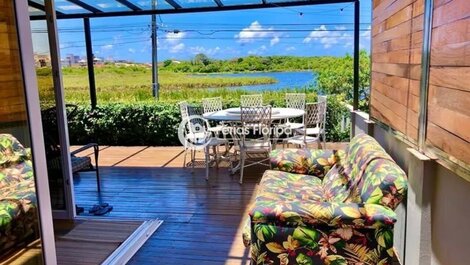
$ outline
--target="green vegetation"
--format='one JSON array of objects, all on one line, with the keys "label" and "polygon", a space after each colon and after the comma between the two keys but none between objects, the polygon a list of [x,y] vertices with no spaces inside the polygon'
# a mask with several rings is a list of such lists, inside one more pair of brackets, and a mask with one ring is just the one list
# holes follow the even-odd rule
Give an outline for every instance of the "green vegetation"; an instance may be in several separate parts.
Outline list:
[{"label": "green vegetation", "polygon": [[319,72],[327,65],[333,64],[337,61],[338,57],[327,56],[315,57],[276,56],[268,56],[264,57],[260,56],[252,56],[237,58],[230,60],[216,60],[210,59],[203,54],[197,54],[194,59],[190,61],[176,62],[168,60],[163,63],[161,70],[164,71],[190,73],[205,73],[228,72],[251,72],[256,71],[261,72],[310,70],[315,72]]},{"label": "green vegetation", "polygon": [[[341,141],[348,140],[350,130],[341,126],[343,119],[349,115],[344,103],[351,103],[353,80],[353,60],[351,56],[337,57],[303,57],[281,56],[262,57],[252,56],[225,61],[213,60],[204,55],[198,55],[192,61],[184,62],[165,61],[159,66],[160,100],[156,102],[151,93],[151,73],[149,68],[142,66],[105,66],[96,68],[98,107],[92,111],[89,106],[89,94],[87,72],[86,68],[63,68],[63,74],[66,102],[80,105],[77,113],[69,119],[70,124],[69,128],[71,144],[83,144],[93,140],[105,145],[179,145],[176,129],[180,121],[180,117],[177,102],[184,100],[199,106],[202,98],[211,97],[222,97],[225,107],[239,106],[240,95],[250,93],[249,91],[232,89],[226,87],[254,84],[262,84],[276,82],[270,78],[250,78],[207,76],[197,76],[196,73],[265,71],[288,71],[311,70],[317,72],[317,82],[316,87],[307,88],[307,102],[316,102],[317,92],[328,95],[327,134],[328,141]],[[53,106],[54,99],[50,69],[37,69],[42,107]],[[369,68],[369,55],[363,50],[361,56],[360,87],[361,109],[368,110]],[[294,89],[263,92],[264,102],[273,106],[283,106],[285,93],[294,91],[305,92],[305,89],[299,90]]]}]

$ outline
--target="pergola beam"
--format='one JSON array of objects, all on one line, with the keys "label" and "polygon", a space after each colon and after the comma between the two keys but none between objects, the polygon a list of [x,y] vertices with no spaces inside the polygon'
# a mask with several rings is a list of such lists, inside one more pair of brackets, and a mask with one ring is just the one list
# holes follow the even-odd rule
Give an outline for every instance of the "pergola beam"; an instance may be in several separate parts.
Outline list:
[{"label": "pergola beam", "polygon": [[353,77],[353,110],[357,110],[359,106],[359,67],[360,57],[359,59],[360,54],[359,50],[360,42],[360,4],[359,0],[355,0],[354,3],[354,46]]},{"label": "pergola beam", "polygon": [[65,0],[67,1],[81,7],[82,8],[87,10],[93,13],[103,13],[103,11],[85,3],[79,0]]},{"label": "pergola beam", "polygon": [[[354,2],[354,0],[302,0],[304,1],[281,2],[275,4],[269,3],[264,4],[262,3],[246,5],[231,5],[229,6],[225,5],[221,7],[216,6],[212,7],[178,8],[180,9],[159,9],[151,10],[129,11],[118,11],[87,14],[67,14],[57,15],[57,19],[74,19],[87,17],[91,18],[102,17],[131,16],[159,14],[171,14],[194,13],[206,12],[227,11],[246,10],[268,8],[290,7],[327,4],[348,3]],[[37,16],[30,16],[30,20],[44,20],[46,16],[39,15]]]},{"label": "pergola beam", "polygon": [[217,5],[218,7],[222,7],[225,5],[220,1],[222,0],[214,0],[214,1]]},{"label": "pergola beam", "polygon": [[92,46],[91,30],[89,18],[83,18],[84,22],[84,28],[86,47],[87,67],[88,71],[89,83],[90,95],[91,105],[93,109],[95,108],[97,104],[96,87],[95,81],[94,64],[94,58]]},{"label": "pergola beam", "polygon": [[182,6],[175,1],[173,0],[165,0],[165,2],[166,2],[172,6],[174,8],[178,10],[178,9],[182,9]]},{"label": "pergola beam", "polygon": [[116,1],[130,9],[134,11],[136,11],[143,10],[141,8],[132,3],[127,0],[116,0]]},{"label": "pergola beam", "polygon": [[[44,12],[46,11],[45,6],[33,1],[29,0],[28,0],[28,4],[29,6],[42,11]],[[60,14],[62,15],[63,13],[59,11],[54,11],[57,13],[55,14]]]}]

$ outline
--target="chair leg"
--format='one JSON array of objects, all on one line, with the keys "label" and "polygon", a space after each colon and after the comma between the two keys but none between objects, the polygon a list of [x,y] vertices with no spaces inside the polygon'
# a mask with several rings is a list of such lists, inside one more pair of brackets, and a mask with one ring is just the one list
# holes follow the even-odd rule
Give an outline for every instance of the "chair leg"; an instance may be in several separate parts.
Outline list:
[{"label": "chair leg", "polygon": [[243,178],[245,163],[245,155],[246,155],[245,153],[241,151],[240,154],[241,167],[240,168],[240,177],[239,184],[242,184],[243,182]]},{"label": "chair leg", "polygon": [[191,159],[192,173],[194,173],[194,169],[195,157],[195,153],[196,151],[192,149],[191,150]]},{"label": "chair leg", "polygon": [[99,157],[99,148],[98,146],[94,146],[94,151],[95,165],[97,181],[97,191],[100,192],[101,190],[101,185],[99,169],[98,159]]},{"label": "chair leg", "polygon": [[184,154],[183,163],[183,168],[186,168],[186,159],[188,150],[185,146]]},{"label": "chair leg", "polygon": [[207,182],[209,179],[209,168],[210,158],[209,151],[210,151],[209,147],[206,146],[205,149],[205,169],[206,176],[205,178]]}]

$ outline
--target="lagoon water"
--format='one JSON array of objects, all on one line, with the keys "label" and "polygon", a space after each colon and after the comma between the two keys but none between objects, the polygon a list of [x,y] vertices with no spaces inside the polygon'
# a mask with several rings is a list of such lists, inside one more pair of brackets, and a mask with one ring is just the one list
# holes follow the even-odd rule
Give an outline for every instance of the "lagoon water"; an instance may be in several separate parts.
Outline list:
[{"label": "lagoon water", "polygon": [[315,85],[316,81],[316,75],[311,71],[303,71],[301,72],[270,72],[248,73],[242,73],[212,74],[207,74],[204,76],[211,76],[234,77],[268,77],[273,78],[277,80],[277,82],[272,84],[254,85],[242,86],[228,87],[234,89],[244,89],[253,91],[270,90],[278,90],[287,89],[298,88],[302,89],[311,88]]}]

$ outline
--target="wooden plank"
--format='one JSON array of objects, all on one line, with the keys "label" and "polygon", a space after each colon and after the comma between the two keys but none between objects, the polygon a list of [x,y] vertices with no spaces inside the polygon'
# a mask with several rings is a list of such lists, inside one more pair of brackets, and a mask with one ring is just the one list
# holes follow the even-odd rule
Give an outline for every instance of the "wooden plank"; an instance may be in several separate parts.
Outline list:
[{"label": "wooden plank", "polygon": [[374,93],[373,93],[371,98],[373,98],[379,102],[388,109],[390,109],[394,114],[398,118],[405,120],[406,118],[406,113],[407,111],[405,106],[389,98],[381,93],[377,90],[374,90]]},{"label": "wooden plank", "polygon": [[395,51],[376,53],[372,53],[372,61],[380,63],[392,63],[405,64],[409,63],[410,59],[410,52],[407,50],[397,50],[399,51]]},{"label": "wooden plank", "polygon": [[419,99],[420,93],[420,81],[418,80],[410,80],[410,84],[409,88],[410,94],[411,94],[418,97]]},{"label": "wooden plank", "polygon": [[373,96],[371,98],[371,117],[375,118],[380,121],[390,126],[390,127],[403,133],[405,133],[406,129],[405,120],[402,119],[397,116],[393,111],[389,109]]},{"label": "wooden plank", "polygon": [[410,66],[407,64],[401,64],[381,63],[377,63],[373,62],[372,67],[372,71],[391,75],[408,78],[410,73]]},{"label": "wooden plank", "polygon": [[373,84],[372,88],[380,93],[402,105],[406,107],[407,100],[408,96],[408,87],[396,88],[387,85],[383,83],[378,80],[373,80]]},{"label": "wooden plank", "polygon": [[431,66],[470,66],[470,17],[465,19],[459,20],[433,29],[431,60]]},{"label": "wooden plank", "polygon": [[385,29],[390,29],[400,24],[410,20],[412,17],[412,11],[413,6],[409,5],[404,8],[391,16],[385,20]]},{"label": "wooden plank", "polygon": [[452,88],[465,91],[470,91],[470,67],[430,67],[430,84],[438,86]]},{"label": "wooden plank", "polygon": [[440,127],[432,122],[428,122],[427,128],[426,143],[430,144],[445,152],[458,159],[470,165],[470,143],[456,136],[450,132]]},{"label": "wooden plank", "polygon": [[433,16],[433,27],[437,27],[462,19],[467,18],[470,13],[470,6],[467,0],[454,0],[448,2],[445,4],[438,7],[434,9]]},{"label": "wooden plank", "polygon": [[413,3],[415,0],[402,0],[398,1],[392,0],[388,0],[390,1],[385,1],[379,5],[374,9],[373,10],[373,23],[379,23],[383,21],[404,8],[409,5]]},{"label": "wooden plank", "polygon": [[411,33],[412,25],[411,20],[409,20],[397,26],[390,29],[388,29],[381,33],[377,35],[372,39],[372,43],[380,43],[385,41],[390,40],[396,39],[402,37],[407,34]]},{"label": "wooden plank", "polygon": [[416,17],[424,13],[424,0],[416,0],[413,4],[413,12],[412,17]]},{"label": "wooden plank", "polygon": [[409,83],[409,79],[391,75],[389,75],[373,71],[371,74],[371,79],[375,81],[376,80],[377,80],[389,86],[394,88],[401,89],[407,88]]},{"label": "wooden plank", "polygon": [[[459,130],[459,129],[454,127],[463,128],[467,133],[462,134],[462,137],[470,137],[470,92],[452,89],[431,85],[429,89],[429,94],[428,109],[431,110],[431,106],[437,109],[439,113],[439,117],[442,117],[443,122],[455,124],[455,127],[453,126],[450,128],[444,126],[440,123],[434,122],[437,124],[450,131]],[[444,121],[445,118],[449,121]]]}]

